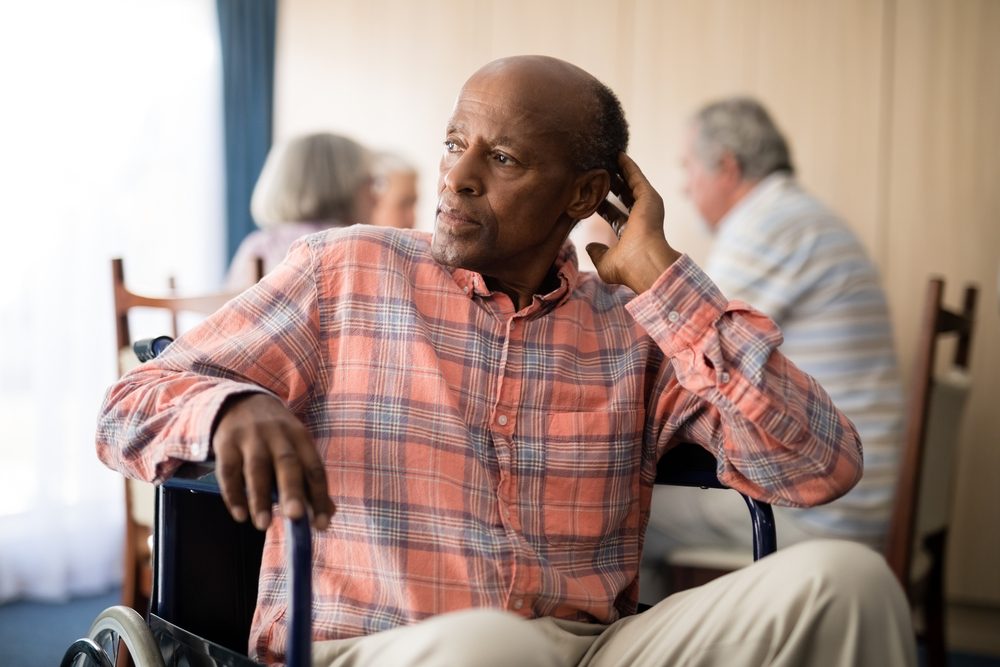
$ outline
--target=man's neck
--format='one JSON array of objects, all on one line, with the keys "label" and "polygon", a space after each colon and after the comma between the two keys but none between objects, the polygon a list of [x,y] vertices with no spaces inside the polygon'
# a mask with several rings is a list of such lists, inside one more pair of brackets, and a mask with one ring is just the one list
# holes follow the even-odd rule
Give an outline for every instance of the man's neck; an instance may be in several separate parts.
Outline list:
[{"label": "man's neck", "polygon": [[719,217],[713,221],[708,221],[708,226],[712,233],[717,233],[739,205],[759,184],[760,180],[742,180],[726,193],[724,195],[725,209]]},{"label": "man's neck", "polygon": [[530,305],[536,294],[548,294],[560,285],[558,271],[554,262],[541,281],[533,286],[521,286],[511,285],[499,279],[485,275],[483,277],[487,287],[492,291],[498,291],[507,295],[515,306],[516,311],[522,310]]},{"label": "man's neck", "polygon": [[730,204],[728,208],[727,213],[732,210],[735,206],[753,191],[761,181],[760,180],[742,180],[733,190],[730,197]]}]

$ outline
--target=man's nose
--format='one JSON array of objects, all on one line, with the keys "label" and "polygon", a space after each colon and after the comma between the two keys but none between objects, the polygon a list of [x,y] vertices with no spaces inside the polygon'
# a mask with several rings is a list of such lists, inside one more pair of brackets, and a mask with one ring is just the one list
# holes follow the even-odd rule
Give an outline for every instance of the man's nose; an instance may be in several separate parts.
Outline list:
[{"label": "man's nose", "polygon": [[457,154],[445,156],[442,162],[442,178],[446,188],[456,193],[476,195],[482,194],[482,179],[480,171],[481,162],[473,152],[468,150]]}]

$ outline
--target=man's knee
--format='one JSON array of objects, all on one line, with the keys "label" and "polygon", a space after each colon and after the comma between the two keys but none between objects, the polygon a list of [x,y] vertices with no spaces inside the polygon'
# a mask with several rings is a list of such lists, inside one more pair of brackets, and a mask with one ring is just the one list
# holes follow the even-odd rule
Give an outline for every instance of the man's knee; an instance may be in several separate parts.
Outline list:
[{"label": "man's knee", "polygon": [[881,554],[864,545],[848,541],[823,539],[805,542],[779,551],[784,561],[777,569],[777,575],[785,578],[791,590],[797,590],[799,595],[814,598],[828,599],[834,609],[839,608],[850,614],[863,613],[908,612],[904,593]]},{"label": "man's knee", "polygon": [[861,544],[844,540],[817,539],[804,542],[778,551],[793,563],[782,565],[796,572],[806,573],[812,578],[836,585],[864,589],[873,584],[880,585],[893,582],[894,578],[882,555]]},{"label": "man's knee", "polygon": [[915,650],[909,605],[902,589],[881,554],[862,544],[839,540],[814,540],[784,550],[790,575],[796,582],[790,586],[793,597],[786,611],[797,616],[802,628],[807,626],[815,644],[828,646],[827,653],[839,652],[841,658],[829,664],[914,664]]}]

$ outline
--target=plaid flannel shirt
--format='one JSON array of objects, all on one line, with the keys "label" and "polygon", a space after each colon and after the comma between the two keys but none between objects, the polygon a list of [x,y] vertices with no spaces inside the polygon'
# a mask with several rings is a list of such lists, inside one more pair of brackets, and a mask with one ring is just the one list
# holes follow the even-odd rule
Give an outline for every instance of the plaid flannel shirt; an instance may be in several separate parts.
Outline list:
[{"label": "plaid flannel shirt", "polygon": [[[324,461],[337,513],[314,542],[313,637],[322,640],[364,635],[472,606],[505,609],[528,618],[548,615],[607,624],[636,610],[639,559],[658,457],[677,442],[696,441],[717,457],[720,479],[735,488],[775,504],[805,506],[828,501],[846,492],[861,476],[862,458],[856,431],[817,384],[776,351],[782,335],[767,317],[738,302],[729,303],[689,257],[682,257],[644,294],[605,284],[593,273],[578,273],[573,246],[566,245],[557,261],[559,287],[518,312],[507,295],[489,290],[480,274],[435,263],[426,233],[359,226],[307,236],[292,248],[284,264],[169,347],[163,356],[130,372],[110,389],[98,424],[97,449],[102,461],[130,476],[163,481],[182,461],[208,458],[212,425],[222,401],[233,394],[266,390],[283,400],[311,431]],[[283,523],[275,518],[267,533],[250,649],[259,661],[282,661],[286,641],[286,570],[283,558]]]}]

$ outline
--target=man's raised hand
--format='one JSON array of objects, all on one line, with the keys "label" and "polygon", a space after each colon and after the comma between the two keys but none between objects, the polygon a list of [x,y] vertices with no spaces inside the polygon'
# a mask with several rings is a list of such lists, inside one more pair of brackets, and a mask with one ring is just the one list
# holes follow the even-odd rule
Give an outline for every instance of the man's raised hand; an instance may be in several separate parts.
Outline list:
[{"label": "man's raised hand", "polygon": [[627,205],[632,202],[627,217],[606,201],[602,205],[601,214],[609,219],[620,241],[611,249],[601,243],[589,243],[586,248],[601,278],[608,283],[626,285],[638,294],[647,290],[656,280],[680,255],[666,241],[663,230],[664,212],[663,200],[633,161],[623,152],[619,156],[619,164],[624,180],[624,188],[613,179],[612,190]]}]

